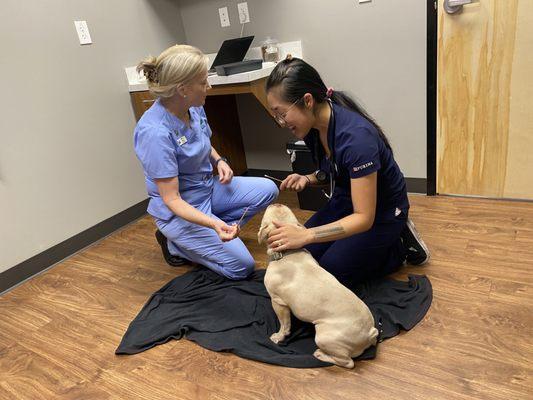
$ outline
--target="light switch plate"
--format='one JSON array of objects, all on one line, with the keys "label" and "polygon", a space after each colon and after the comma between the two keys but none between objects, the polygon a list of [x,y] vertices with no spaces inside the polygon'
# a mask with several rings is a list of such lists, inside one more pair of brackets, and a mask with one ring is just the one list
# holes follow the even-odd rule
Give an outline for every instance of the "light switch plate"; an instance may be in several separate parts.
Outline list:
[{"label": "light switch plate", "polygon": [[220,18],[221,27],[228,27],[230,26],[230,22],[229,18],[228,9],[227,7],[223,7],[218,9]]},{"label": "light switch plate", "polygon": [[92,44],[92,40],[90,34],[86,21],[74,21],[80,44],[83,45]]}]

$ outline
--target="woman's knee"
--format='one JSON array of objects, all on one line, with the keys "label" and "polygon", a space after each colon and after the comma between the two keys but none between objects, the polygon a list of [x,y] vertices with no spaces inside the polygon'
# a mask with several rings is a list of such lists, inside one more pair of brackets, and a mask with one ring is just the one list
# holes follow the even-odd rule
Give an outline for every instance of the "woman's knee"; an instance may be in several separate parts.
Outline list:
[{"label": "woman's knee", "polygon": [[264,206],[269,204],[273,202],[277,198],[279,194],[279,190],[275,183],[269,179],[263,178],[258,178],[258,188],[261,192],[260,201],[260,206]]},{"label": "woman's knee", "polygon": [[276,200],[279,195],[279,189],[275,183],[267,179],[268,183],[268,187],[270,195],[271,201]]},{"label": "woman's knee", "polygon": [[239,280],[246,279],[254,270],[255,266],[255,262],[253,258],[250,254],[245,255],[241,255],[225,262],[224,265],[221,265],[221,273],[228,278],[234,280]]}]

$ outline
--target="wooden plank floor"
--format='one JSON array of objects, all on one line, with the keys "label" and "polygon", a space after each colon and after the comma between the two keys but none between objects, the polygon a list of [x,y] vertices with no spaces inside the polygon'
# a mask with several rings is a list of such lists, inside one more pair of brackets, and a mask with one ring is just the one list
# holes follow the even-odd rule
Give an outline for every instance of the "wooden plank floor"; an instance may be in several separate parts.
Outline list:
[{"label": "wooden plank floor", "polygon": [[[210,352],[186,340],[174,341],[135,356],[115,356],[114,351],[127,327],[152,292],[187,269],[173,269],[165,264],[153,236],[154,226],[150,218],[145,217],[0,297],[0,399],[337,399],[533,399],[533,393],[533,313],[533,203],[526,203],[440,197],[411,196],[412,217],[433,253],[431,263],[424,267],[406,267],[397,276],[403,279],[407,273],[423,273],[430,277],[434,290],[434,302],[426,318],[414,329],[381,344],[375,360],[356,363],[355,369],[347,370],[336,367],[313,369],[290,369],[242,359],[230,354]],[[261,267],[265,266],[265,251],[255,243],[260,216],[256,216],[243,230],[243,238]],[[284,194],[280,201],[293,206],[297,204],[292,194]],[[305,221],[312,213],[298,211],[299,220]]]}]

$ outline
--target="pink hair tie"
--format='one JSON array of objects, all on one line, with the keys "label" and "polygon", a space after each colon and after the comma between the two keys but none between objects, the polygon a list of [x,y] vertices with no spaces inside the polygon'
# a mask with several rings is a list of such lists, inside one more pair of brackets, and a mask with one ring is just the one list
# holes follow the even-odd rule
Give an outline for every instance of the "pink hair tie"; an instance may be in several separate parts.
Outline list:
[{"label": "pink hair tie", "polygon": [[326,98],[331,98],[332,95],[334,90],[332,90],[334,89],[330,87],[329,89],[328,87],[326,94]]}]

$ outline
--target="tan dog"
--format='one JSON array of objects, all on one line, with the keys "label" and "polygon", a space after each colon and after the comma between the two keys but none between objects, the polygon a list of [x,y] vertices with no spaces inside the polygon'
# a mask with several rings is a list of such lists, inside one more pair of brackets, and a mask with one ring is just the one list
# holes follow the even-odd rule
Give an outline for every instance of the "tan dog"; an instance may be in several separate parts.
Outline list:
[{"label": "tan dog", "polygon": [[[354,368],[353,357],[357,357],[368,347],[376,344],[378,332],[374,325],[374,319],[369,309],[354,293],[338,282],[336,278],[320,266],[310,253],[304,249],[287,251],[279,254],[270,248],[266,251],[270,258],[264,281],[267,290],[271,297],[273,308],[280,322],[280,330],[269,337],[275,344],[283,340],[290,332],[290,311],[300,320],[313,323],[316,330],[315,341],[318,347],[313,355],[320,360],[348,368]],[[288,207],[280,204],[273,204],[266,209],[258,235],[259,244],[265,242],[274,227],[273,221],[284,223],[301,225]]]}]

